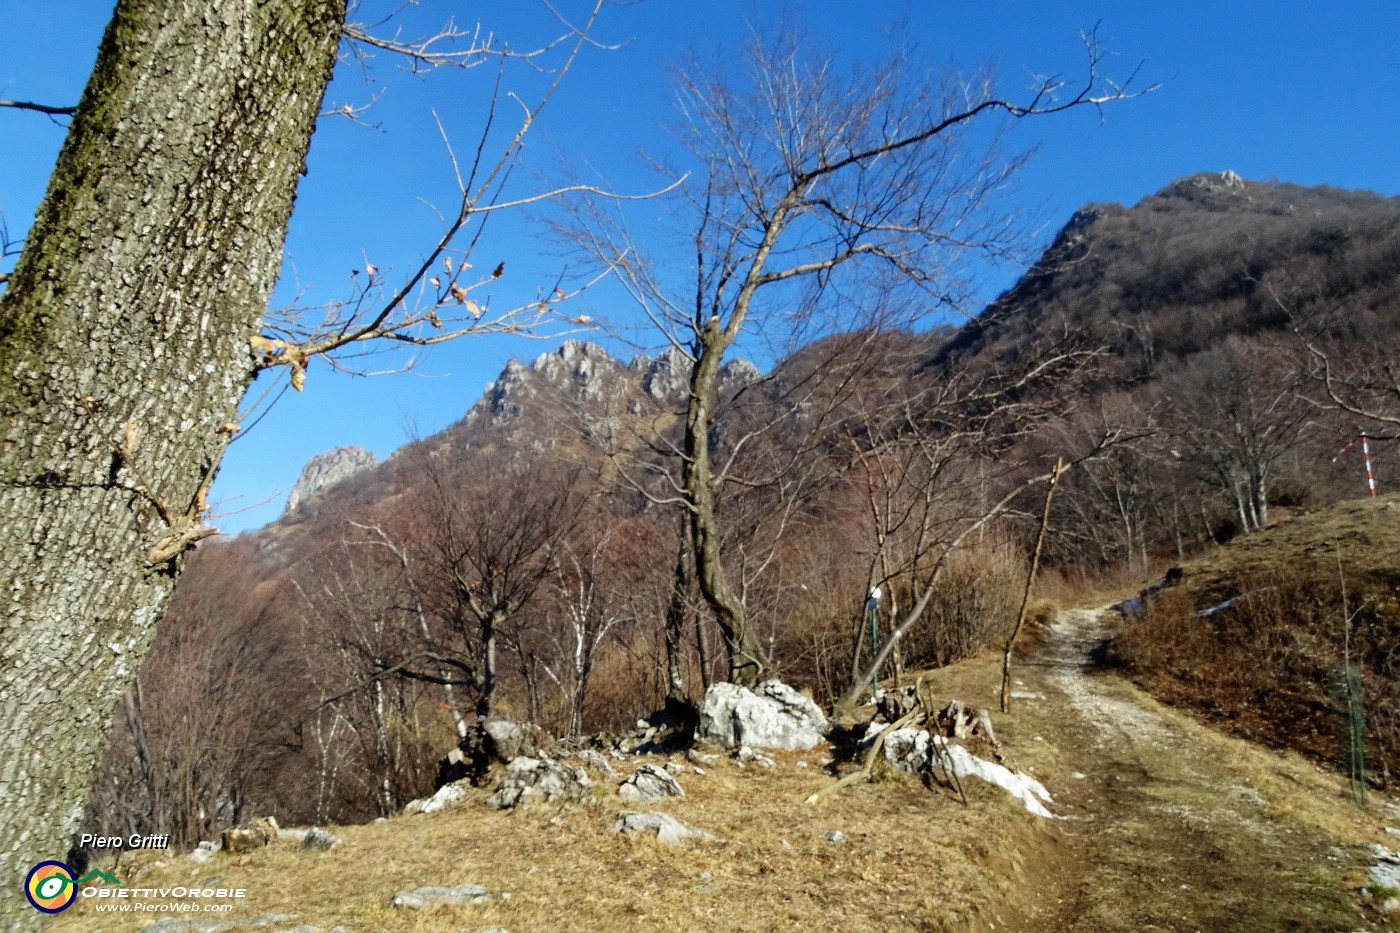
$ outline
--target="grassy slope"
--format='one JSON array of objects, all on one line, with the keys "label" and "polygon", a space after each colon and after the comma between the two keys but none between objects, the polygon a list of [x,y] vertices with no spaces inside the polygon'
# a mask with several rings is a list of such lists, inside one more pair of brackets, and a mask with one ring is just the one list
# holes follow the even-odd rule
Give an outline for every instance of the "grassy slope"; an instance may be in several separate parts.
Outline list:
[{"label": "grassy slope", "polygon": [[[1350,657],[1364,675],[1371,777],[1383,776],[1400,750],[1400,727],[1395,714],[1400,685],[1400,494],[1373,499],[1344,502],[1324,510],[1297,515],[1185,563],[1183,582],[1155,597],[1145,618],[1127,624],[1110,647],[1110,655],[1150,691],[1173,704],[1191,707],[1240,734],[1279,747],[1295,747],[1322,758],[1336,759],[1339,721],[1334,683],[1348,647],[1343,604],[1350,618]],[[1204,619],[1195,613],[1243,593],[1249,595],[1235,606]]]}]

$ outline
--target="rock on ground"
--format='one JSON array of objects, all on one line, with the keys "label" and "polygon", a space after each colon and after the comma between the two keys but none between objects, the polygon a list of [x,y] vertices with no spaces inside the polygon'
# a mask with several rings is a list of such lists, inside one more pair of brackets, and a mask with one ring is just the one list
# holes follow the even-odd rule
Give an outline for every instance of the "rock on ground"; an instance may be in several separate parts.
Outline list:
[{"label": "rock on ground", "polygon": [[485,887],[473,884],[460,884],[452,887],[438,886],[424,886],[411,891],[401,891],[395,894],[392,901],[394,907],[404,909],[425,909],[442,904],[450,904],[457,905],[489,902],[493,898]]},{"label": "rock on ground", "polygon": [[690,838],[713,839],[711,834],[688,827],[669,814],[654,812],[623,811],[612,827],[612,832],[636,833],[654,831],[658,840],[664,844],[677,845]]},{"label": "rock on ground", "polygon": [[[883,750],[887,763],[900,770],[917,773],[936,766],[945,769],[951,767],[960,779],[970,776],[975,776],[1001,787],[1021,801],[1028,811],[1046,818],[1054,817],[1044,805],[1054,801],[1044,786],[1027,774],[1012,771],[1001,765],[974,756],[962,746],[950,743],[941,737],[935,740],[923,729],[903,728],[889,733],[885,738]],[[941,743],[939,749],[935,749],[934,741]]]},{"label": "rock on ground", "polygon": [[200,841],[195,849],[187,856],[188,860],[201,864],[206,863],[212,860],[217,852],[221,850],[221,843],[214,841]]},{"label": "rock on ground", "polygon": [[729,748],[745,745],[761,748],[792,750],[811,749],[823,740],[828,724],[821,710],[813,700],[780,681],[772,680],[761,684],[754,690],[727,683],[714,684],[707,691],[701,705],[697,739]]},{"label": "rock on ground", "polygon": [[578,753],[579,759],[587,766],[598,772],[604,777],[613,781],[620,781],[621,777],[606,759],[600,753],[593,749],[584,749]]},{"label": "rock on ground", "polygon": [[743,768],[748,764],[764,768],[772,768],[776,765],[772,758],[745,745],[741,745],[733,752],[732,757],[738,767]]},{"label": "rock on ground", "polygon": [[486,800],[487,805],[500,809],[511,808],[521,804],[561,800],[578,801],[591,794],[594,783],[582,768],[570,767],[552,759],[536,759],[520,756],[507,766],[505,779],[500,788]]},{"label": "rock on ground", "polygon": [[643,803],[672,796],[684,796],[685,792],[681,786],[669,772],[662,768],[652,764],[643,764],[618,789],[618,795],[629,802]]},{"label": "rock on ground", "polygon": [[343,839],[317,827],[313,827],[306,832],[301,844],[301,849],[308,850],[328,851],[342,843]]},{"label": "rock on ground", "polygon": [[224,831],[222,835],[222,850],[232,855],[242,854],[267,845],[278,838],[278,825],[272,817],[256,819]]},{"label": "rock on ground", "polygon": [[403,812],[409,815],[419,813],[432,813],[446,808],[464,799],[470,791],[470,783],[467,779],[442,786],[431,797],[412,801],[404,807]]}]

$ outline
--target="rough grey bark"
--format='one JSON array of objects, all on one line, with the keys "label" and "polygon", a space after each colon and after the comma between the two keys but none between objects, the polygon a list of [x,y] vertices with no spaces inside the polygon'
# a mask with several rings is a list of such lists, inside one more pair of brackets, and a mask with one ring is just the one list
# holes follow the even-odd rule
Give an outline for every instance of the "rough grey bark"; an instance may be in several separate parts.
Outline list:
[{"label": "rough grey bark", "polygon": [[683,528],[678,540],[676,564],[673,573],[671,592],[665,615],[665,646],[667,661],[667,698],[681,703],[689,703],[684,666],[684,646],[683,641],[687,599],[690,589],[690,581],[687,537]]},{"label": "rough grey bark", "polygon": [[[687,503],[696,574],[702,596],[712,611],[725,640],[731,682],[747,687],[757,683],[764,666],[761,648],[747,620],[743,603],[730,584],[722,561],[719,524],[716,515],[716,481],[710,450],[710,432],[713,426],[712,408],[717,397],[718,373],[724,354],[745,320],[751,288],[742,291],[727,328],[720,327],[718,318],[712,318],[698,336],[696,361],[692,371],[685,430],[682,481]],[[755,270],[762,269],[761,262],[755,260]]]},{"label": "rough grey bark", "polygon": [[64,856],[78,822],[115,705],[136,674],[179,571],[184,551],[198,534],[200,509],[255,367],[250,350],[279,271],[287,221],[343,23],[344,0],[121,0],[101,44],[98,59],[24,249],[0,305],[0,738],[0,927],[20,930],[41,920],[19,894],[23,876],[34,862]]}]

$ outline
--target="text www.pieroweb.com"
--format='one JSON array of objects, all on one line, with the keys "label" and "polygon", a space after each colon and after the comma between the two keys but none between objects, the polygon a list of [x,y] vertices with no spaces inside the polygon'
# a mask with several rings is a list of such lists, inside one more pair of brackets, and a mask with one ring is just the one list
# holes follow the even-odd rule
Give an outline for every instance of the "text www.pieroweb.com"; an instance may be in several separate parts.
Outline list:
[{"label": "text www.pieroweb.com", "polygon": [[193,913],[197,912],[210,913],[230,912],[235,905],[224,903],[161,902],[157,903],[137,901],[96,902],[93,906],[94,912],[107,913],[124,913],[128,912],[147,913]]},{"label": "text www.pieroweb.com", "polygon": [[133,888],[85,887],[78,893],[97,912],[174,913],[219,913],[231,911],[234,906],[232,899],[247,897],[245,889],[213,888]]}]

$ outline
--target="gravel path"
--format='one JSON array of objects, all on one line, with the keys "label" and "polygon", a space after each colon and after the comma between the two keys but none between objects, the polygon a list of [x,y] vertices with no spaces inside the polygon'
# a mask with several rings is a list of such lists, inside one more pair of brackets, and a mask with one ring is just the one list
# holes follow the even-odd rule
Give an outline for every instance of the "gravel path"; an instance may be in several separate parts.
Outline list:
[{"label": "gravel path", "polygon": [[1055,790],[1065,857],[1031,914],[1037,928],[1047,930],[1217,931],[1358,930],[1366,925],[1343,876],[1356,872],[1356,858],[1320,833],[1288,817],[1290,802],[1280,790],[1278,756],[1223,736],[1161,705],[1093,660],[1106,635],[1110,612],[1076,609],[1062,613],[1044,650],[1018,668],[1028,696],[1043,695],[1021,706],[1033,727],[1053,741],[1062,778]]}]

